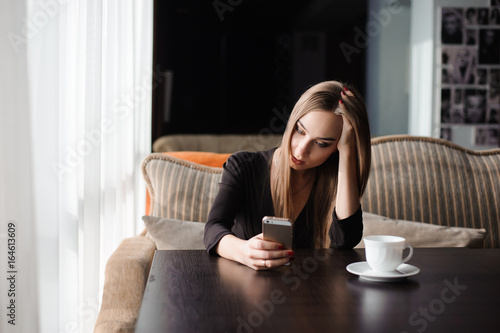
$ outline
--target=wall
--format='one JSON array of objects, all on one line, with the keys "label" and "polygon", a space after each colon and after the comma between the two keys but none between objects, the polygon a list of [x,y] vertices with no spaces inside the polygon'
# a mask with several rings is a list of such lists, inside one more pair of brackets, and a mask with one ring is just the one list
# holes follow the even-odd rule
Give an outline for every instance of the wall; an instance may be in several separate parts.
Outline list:
[{"label": "wall", "polygon": [[[410,66],[410,80],[409,119],[408,128],[409,134],[416,135],[439,137],[439,129],[438,98],[434,84],[436,75],[435,51],[439,35],[437,10],[439,7],[490,6],[490,0],[421,0],[412,2],[411,19],[411,32],[410,41],[411,45]],[[473,148],[471,141],[472,127],[464,127],[454,137],[453,142],[465,147]]]},{"label": "wall", "polygon": [[372,136],[377,136],[393,134],[408,134],[408,108],[409,98],[408,93],[409,43],[411,10],[409,1],[371,0],[369,4],[367,19],[367,25],[364,30],[369,37],[369,41],[367,49],[367,61],[366,100],[371,126]]},{"label": "wall", "polygon": [[[368,36],[367,50],[366,99],[371,124],[372,136],[396,134],[406,134],[439,137],[440,120],[439,107],[439,96],[437,96],[435,83],[436,73],[436,49],[439,36],[437,9],[442,6],[448,7],[477,6],[489,6],[491,0],[421,0],[415,1],[373,0],[368,3],[367,26],[361,30]],[[465,126],[454,132],[453,142],[468,148],[477,149],[472,143],[473,127]],[[379,30],[375,29],[377,22]]]}]

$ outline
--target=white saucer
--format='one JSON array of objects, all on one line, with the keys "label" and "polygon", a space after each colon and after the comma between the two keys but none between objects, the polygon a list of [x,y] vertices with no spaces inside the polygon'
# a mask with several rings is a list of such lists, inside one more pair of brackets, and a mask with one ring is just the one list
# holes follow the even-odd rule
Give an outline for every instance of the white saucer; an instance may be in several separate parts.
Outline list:
[{"label": "white saucer", "polygon": [[388,282],[400,280],[418,274],[420,271],[420,269],[414,266],[407,264],[402,264],[398,267],[396,271],[388,272],[376,272],[371,270],[367,262],[363,260],[363,262],[352,263],[346,267],[347,271],[353,274],[361,276],[359,278],[370,281],[383,282]]}]

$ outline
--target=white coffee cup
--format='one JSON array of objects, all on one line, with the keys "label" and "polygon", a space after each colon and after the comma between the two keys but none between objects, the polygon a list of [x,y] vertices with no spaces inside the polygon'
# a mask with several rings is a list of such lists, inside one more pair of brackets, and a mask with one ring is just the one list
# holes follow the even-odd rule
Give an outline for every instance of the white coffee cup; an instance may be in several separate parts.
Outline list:
[{"label": "white coffee cup", "polygon": [[[366,259],[371,269],[376,272],[384,272],[395,271],[399,265],[409,260],[413,254],[413,247],[407,243],[405,238],[397,236],[383,235],[375,235],[364,237],[365,251]],[[410,252],[407,257],[403,259],[403,249],[408,248]]]}]

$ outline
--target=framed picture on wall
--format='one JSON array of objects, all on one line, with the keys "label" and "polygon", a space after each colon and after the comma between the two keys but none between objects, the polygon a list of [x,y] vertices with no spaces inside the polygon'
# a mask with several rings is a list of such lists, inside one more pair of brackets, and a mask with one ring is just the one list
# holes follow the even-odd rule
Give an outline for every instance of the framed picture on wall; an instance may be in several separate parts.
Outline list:
[{"label": "framed picture on wall", "polygon": [[489,147],[499,147],[500,117],[500,4],[500,0],[491,3],[490,7],[439,7],[440,28],[438,46],[436,52],[438,67],[436,85],[436,94],[438,98],[440,111],[439,126],[440,137],[450,141],[454,141],[461,137],[472,138],[471,143],[472,148],[483,149]]}]

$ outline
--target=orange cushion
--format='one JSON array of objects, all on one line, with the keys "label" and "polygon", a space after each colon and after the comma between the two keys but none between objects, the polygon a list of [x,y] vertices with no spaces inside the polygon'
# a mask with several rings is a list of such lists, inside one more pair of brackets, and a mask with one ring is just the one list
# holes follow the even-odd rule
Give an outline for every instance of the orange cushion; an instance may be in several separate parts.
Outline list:
[{"label": "orange cushion", "polygon": [[177,151],[173,152],[167,152],[163,154],[175,157],[195,163],[213,167],[222,167],[223,165],[231,154],[225,153],[202,152],[192,151]]},{"label": "orange cushion", "polygon": [[[173,152],[165,152],[161,154],[163,154],[175,157],[195,163],[213,167],[222,167],[223,165],[231,154],[227,153],[200,152],[196,151],[175,151]],[[151,199],[147,191],[146,204],[146,215],[148,215],[150,211]]]}]

